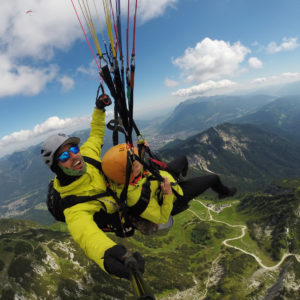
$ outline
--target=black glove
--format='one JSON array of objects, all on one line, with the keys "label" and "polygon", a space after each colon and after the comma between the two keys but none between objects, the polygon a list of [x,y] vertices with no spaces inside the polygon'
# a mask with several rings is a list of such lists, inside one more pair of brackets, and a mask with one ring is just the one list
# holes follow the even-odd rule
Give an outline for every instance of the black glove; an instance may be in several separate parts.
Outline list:
[{"label": "black glove", "polygon": [[112,104],[112,102],[109,96],[105,94],[101,94],[96,100],[96,106],[97,108],[102,110],[104,111],[106,106],[108,106]]},{"label": "black glove", "polygon": [[104,258],[104,265],[105,269],[109,274],[114,275],[120,278],[130,279],[130,273],[129,268],[139,271],[140,273],[144,273],[145,267],[145,262],[142,256],[137,252],[136,252],[131,255],[124,246],[120,245],[116,245],[105,251]]}]

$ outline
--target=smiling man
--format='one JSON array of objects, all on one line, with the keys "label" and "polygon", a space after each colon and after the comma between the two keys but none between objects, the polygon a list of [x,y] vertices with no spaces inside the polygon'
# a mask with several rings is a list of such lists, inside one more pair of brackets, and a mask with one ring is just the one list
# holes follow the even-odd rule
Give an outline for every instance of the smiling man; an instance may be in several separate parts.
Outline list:
[{"label": "smiling man", "polygon": [[[43,144],[41,150],[41,154],[47,166],[56,174],[52,185],[49,185],[48,200],[52,190],[59,195],[57,200],[61,209],[66,223],[73,238],[81,247],[85,251],[86,255],[97,263],[103,270],[111,275],[123,278],[129,278],[129,272],[125,264],[124,257],[128,256],[127,250],[124,246],[117,244],[106,235],[103,230],[116,224],[121,227],[117,204],[114,197],[107,193],[107,188],[106,181],[103,174],[97,166],[101,163],[100,159],[105,129],[105,106],[110,105],[111,101],[106,95],[102,95],[97,99],[92,118],[90,135],[86,142],[79,148],[80,139],[77,137],[70,137],[64,134],[57,134],[49,137]],[[140,271],[144,272],[144,259],[137,253],[132,254],[137,261]],[[115,233],[120,229],[116,227]]]},{"label": "smiling man", "polygon": [[59,133],[50,137],[43,143],[41,152],[45,162],[56,175],[55,184],[58,188],[68,185],[75,181],[86,172],[86,164],[83,159],[81,155],[79,146],[80,140],[78,137],[70,137],[64,134]]}]

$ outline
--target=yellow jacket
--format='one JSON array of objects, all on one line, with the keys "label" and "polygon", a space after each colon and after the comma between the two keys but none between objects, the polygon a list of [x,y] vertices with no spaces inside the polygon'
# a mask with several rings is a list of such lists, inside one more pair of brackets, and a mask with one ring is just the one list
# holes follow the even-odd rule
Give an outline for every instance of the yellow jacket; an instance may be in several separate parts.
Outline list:
[{"label": "yellow jacket", "polygon": [[[97,225],[94,221],[93,217],[95,213],[102,209],[104,203],[108,213],[112,213],[116,212],[115,200],[109,196],[101,199],[102,203],[96,200],[78,204],[64,210],[65,219],[69,230],[73,238],[85,252],[87,256],[93,260],[105,271],[103,263],[104,252],[109,248],[117,244],[111,240]],[[106,183],[104,177],[100,174],[98,169],[92,165],[86,163],[87,167],[86,172],[78,179],[66,186],[60,186],[59,180],[55,176],[54,183],[54,187],[60,194],[61,198],[71,195],[82,196],[92,196],[106,191]],[[100,162],[101,148],[105,131],[105,113],[101,110],[95,108],[92,116],[90,136],[80,148],[81,155],[90,157]]]},{"label": "yellow jacket", "polygon": [[[128,189],[127,198],[127,203],[128,207],[132,207],[139,201],[148,201],[148,204],[146,208],[140,215],[141,217],[150,221],[156,224],[162,224],[167,222],[173,207],[173,204],[176,199],[176,195],[174,193],[170,195],[162,195],[160,188],[160,182],[157,180],[149,180],[150,173],[149,175],[142,178],[134,185],[129,185]],[[181,188],[176,182],[172,175],[165,171],[160,171],[160,175],[163,177],[167,177],[170,183],[173,183],[172,187],[179,195],[183,195],[183,192]],[[119,197],[121,193],[124,185],[116,185],[116,191]],[[147,183],[147,180],[150,184],[150,191],[147,192],[143,191],[143,187],[145,187]],[[163,198],[162,199],[162,205],[159,204],[159,199]]]}]

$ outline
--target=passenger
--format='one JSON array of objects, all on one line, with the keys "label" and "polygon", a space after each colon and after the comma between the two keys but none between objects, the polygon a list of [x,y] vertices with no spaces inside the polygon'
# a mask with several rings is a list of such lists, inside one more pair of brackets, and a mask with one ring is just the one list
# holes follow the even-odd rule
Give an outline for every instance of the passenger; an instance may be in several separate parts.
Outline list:
[{"label": "passenger", "polygon": [[[159,173],[163,179],[163,182],[158,181],[149,171],[144,171],[142,164],[137,160],[131,161],[131,171],[127,194],[127,200],[128,212],[132,222],[137,229],[145,235],[155,233],[158,229],[167,228],[172,225],[172,216],[173,216],[185,210],[189,207],[188,202],[201,194],[210,188],[217,193],[220,199],[232,196],[237,192],[236,188],[229,188],[222,183],[218,175],[214,174],[182,180],[181,178],[186,176],[188,169],[188,162],[186,157],[182,156],[168,164],[167,169],[159,171]],[[127,152],[126,144],[121,144],[111,148],[104,154],[102,162],[102,168],[104,173],[111,181],[115,183],[114,188],[119,197],[124,187],[126,176]],[[134,148],[135,156],[139,151]]]}]

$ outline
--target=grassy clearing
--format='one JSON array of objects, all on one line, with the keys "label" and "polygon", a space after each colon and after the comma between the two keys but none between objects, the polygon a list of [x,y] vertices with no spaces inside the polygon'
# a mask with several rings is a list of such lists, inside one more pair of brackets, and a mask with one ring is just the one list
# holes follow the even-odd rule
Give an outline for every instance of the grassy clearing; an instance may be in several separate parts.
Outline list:
[{"label": "grassy clearing", "polygon": [[209,220],[209,216],[208,209],[202,205],[199,201],[206,205],[208,201],[203,201],[202,199],[198,199],[198,201],[196,200],[190,202],[190,209],[196,212],[199,217],[204,220]]}]

